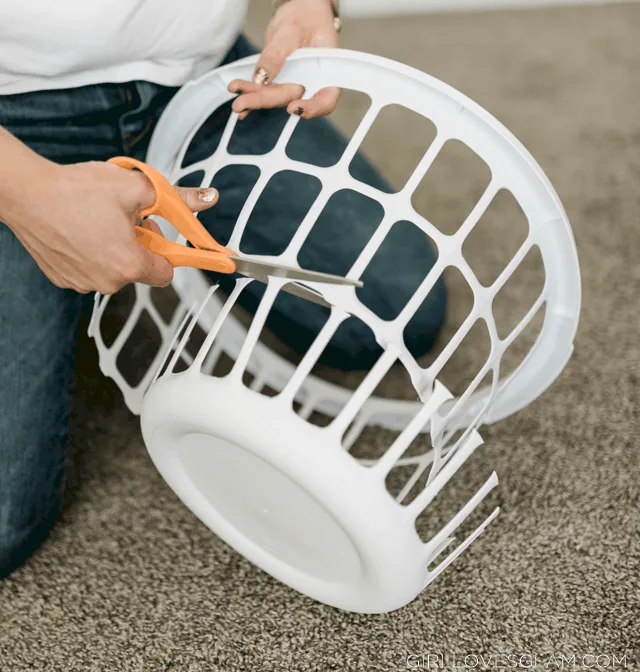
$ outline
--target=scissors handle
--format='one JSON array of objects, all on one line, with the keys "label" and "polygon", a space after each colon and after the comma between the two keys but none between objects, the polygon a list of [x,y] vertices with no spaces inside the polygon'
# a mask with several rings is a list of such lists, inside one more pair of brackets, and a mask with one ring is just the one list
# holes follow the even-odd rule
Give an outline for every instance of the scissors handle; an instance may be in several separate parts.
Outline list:
[{"label": "scissors handle", "polygon": [[107,161],[124,169],[137,169],[145,175],[155,190],[156,198],[152,205],[140,211],[139,216],[144,217],[155,214],[169,221],[195,247],[191,248],[169,241],[162,235],[136,225],[136,235],[138,242],[151,251],[164,257],[174,266],[187,266],[225,273],[234,273],[237,264],[227,255],[235,255],[234,251],[222,246],[209,234],[165,177],[151,166],[130,157],[114,157]]},{"label": "scissors handle", "polygon": [[214,252],[207,250],[187,247],[169,240],[161,234],[136,225],[135,232],[138,242],[150,251],[163,257],[174,267],[185,266],[211,271],[228,274],[235,272],[236,268],[236,263],[224,253]]}]

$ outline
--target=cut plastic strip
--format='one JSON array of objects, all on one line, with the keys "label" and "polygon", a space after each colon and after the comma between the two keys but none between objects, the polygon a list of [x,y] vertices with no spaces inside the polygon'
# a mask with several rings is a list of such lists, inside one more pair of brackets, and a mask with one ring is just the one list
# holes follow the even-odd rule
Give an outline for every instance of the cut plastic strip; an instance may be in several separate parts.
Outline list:
[{"label": "cut plastic strip", "polygon": [[195,311],[190,323],[186,329],[178,346],[174,355],[174,357],[170,365],[169,370],[172,372],[177,362],[178,357],[182,357],[190,367],[194,360],[191,354],[185,351],[184,349],[195,327],[199,322],[204,309],[211,297],[218,287],[217,285],[213,285],[209,290],[205,298],[200,304],[199,308]]},{"label": "cut plastic strip", "polygon": [[[427,558],[430,556],[434,548],[438,548],[444,539],[451,536],[455,531],[468,517],[494,488],[498,485],[498,476],[494,471],[484,484],[457,514],[426,544]],[[493,517],[497,515],[494,510]]]},{"label": "cut plastic strip", "polygon": [[416,518],[420,512],[427,508],[436,496],[457,471],[470,455],[474,452],[476,448],[483,444],[483,439],[475,429],[468,438],[464,445],[460,448],[446,466],[442,468],[432,483],[409,504],[406,508],[408,517]]},{"label": "cut plastic strip", "polygon": [[212,371],[222,351],[222,345],[218,344],[212,348],[214,341],[243,289],[254,280],[247,278],[241,278],[236,281],[234,288],[222,307],[207,335],[199,352],[194,361],[194,370],[202,370],[206,359],[209,365],[214,356],[212,353],[210,360],[207,356],[211,348],[215,353],[215,360],[212,365]]},{"label": "cut plastic strip", "polygon": [[[466,440],[474,427],[478,427],[481,419],[496,396],[499,388],[498,381],[498,374],[494,367],[493,372],[491,388],[487,397],[484,401],[481,408],[460,437],[446,452],[442,457],[442,465],[444,465]],[[461,397],[448,414],[443,421],[443,426],[448,427],[433,442],[442,447],[446,446],[450,439],[458,428],[458,424],[450,421],[450,417],[455,417],[458,407],[463,405],[471,396],[470,394],[465,401]],[[434,469],[432,469],[427,481],[428,486],[438,472]]]},{"label": "cut plastic strip", "polygon": [[[180,333],[184,328],[184,332],[180,341],[176,348],[168,366],[167,367],[166,372],[172,372],[174,369],[191,332],[195,324],[192,318],[194,316],[197,304],[194,302],[185,315],[180,327],[176,332],[174,343]],[[192,320],[191,327],[186,326],[190,318]],[[173,346],[167,351],[170,353]]]},{"label": "cut plastic strip", "polygon": [[440,382],[436,382],[435,388],[433,393],[424,405],[411,421],[404,431],[399,435],[391,446],[380,459],[374,469],[385,476],[394,466],[407,449],[411,443],[433,417],[444,402],[452,398],[451,393]]},{"label": "cut plastic strip", "polygon": [[232,370],[230,374],[230,379],[241,380],[250,358],[252,352],[258,340],[272,306],[280,290],[289,281],[285,278],[270,276],[265,292],[255,313],[246,337]]},{"label": "cut plastic strip", "polygon": [[433,563],[435,559],[439,557],[447,547],[448,548],[457,538],[452,536],[447,538],[435,549],[428,555],[427,560],[427,565]]},{"label": "cut plastic strip", "polygon": [[[97,291],[94,295],[94,302],[89,325],[87,329],[87,336],[95,338],[99,333],[99,326],[102,315],[104,311],[104,306],[100,303],[101,295]],[[106,302],[101,302],[106,306]]]},{"label": "cut plastic strip", "polygon": [[442,445],[433,439],[440,433],[443,420],[438,414],[432,418],[430,425],[429,431],[433,447],[432,450],[421,456],[419,456],[416,462],[416,468],[399,493],[396,498],[397,502],[402,502],[406,498],[427,468],[437,462],[440,469]]},{"label": "cut plastic strip", "polygon": [[[486,518],[484,522],[480,524],[476,530],[471,534],[455,549],[442,561],[438,565],[429,575],[428,580],[425,586],[430,583],[474,542],[492,521],[496,518],[500,511],[500,507],[496,507],[492,513]],[[427,561],[428,565],[441,553],[439,552],[434,554]],[[448,542],[445,547],[449,545]]]}]

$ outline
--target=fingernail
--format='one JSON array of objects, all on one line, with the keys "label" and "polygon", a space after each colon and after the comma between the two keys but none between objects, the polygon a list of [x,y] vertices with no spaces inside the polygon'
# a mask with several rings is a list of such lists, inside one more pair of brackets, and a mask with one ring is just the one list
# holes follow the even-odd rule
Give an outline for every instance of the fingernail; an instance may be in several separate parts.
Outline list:
[{"label": "fingernail", "polygon": [[269,78],[269,73],[263,68],[259,67],[255,72],[253,79],[253,83],[260,85],[266,84]]},{"label": "fingernail", "polygon": [[293,114],[300,116],[302,115],[304,111],[303,108],[299,107],[298,107],[293,110]]},{"label": "fingernail", "polygon": [[214,188],[199,188],[197,191],[197,195],[198,199],[206,203],[210,203],[214,201],[218,194],[217,190]]}]

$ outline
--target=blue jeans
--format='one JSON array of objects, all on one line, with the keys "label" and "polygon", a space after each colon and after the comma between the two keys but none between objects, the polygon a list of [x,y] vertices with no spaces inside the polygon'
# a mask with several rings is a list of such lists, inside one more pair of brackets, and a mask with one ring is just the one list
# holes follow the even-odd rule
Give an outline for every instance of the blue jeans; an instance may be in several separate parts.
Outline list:
[{"label": "blue jeans", "polygon": [[[64,459],[79,321],[91,298],[52,285],[8,228],[0,223],[0,578],[9,574],[45,540],[59,510],[64,476]],[[121,85],[109,84],[0,97],[0,124],[42,155],[61,164],[106,159],[116,155],[129,155],[143,159],[155,122],[176,90],[144,82],[132,82]],[[424,235],[406,223],[395,227],[366,274],[362,300],[385,319],[395,317],[436,258]],[[302,266],[344,275],[382,216],[379,206],[351,191],[342,191],[331,200],[299,257]],[[299,174],[283,173],[269,186],[257,207],[242,243],[242,251],[268,253],[284,246],[316,196],[319,185]],[[284,294],[277,299],[269,326],[298,352],[305,352],[326,317],[323,308]],[[219,203],[203,220],[223,244],[256,177],[250,167],[244,166],[220,172],[213,180],[221,195]],[[368,369],[381,351],[367,327],[351,317],[333,339],[322,360],[326,364],[347,369]],[[347,143],[327,120],[301,121],[290,146],[290,153],[320,165],[331,165]],[[259,153],[272,146],[287,116],[285,111],[253,112],[240,124],[229,151]],[[405,340],[416,356],[429,350],[444,318],[445,295],[442,283],[436,286],[406,331]],[[214,113],[197,136],[186,158],[189,162],[216,145],[229,114],[229,104]],[[351,167],[356,177],[386,192],[388,185],[361,155]],[[255,52],[244,38],[240,38],[225,59],[230,62]],[[253,282],[241,299],[248,310],[254,309],[263,288]]]}]

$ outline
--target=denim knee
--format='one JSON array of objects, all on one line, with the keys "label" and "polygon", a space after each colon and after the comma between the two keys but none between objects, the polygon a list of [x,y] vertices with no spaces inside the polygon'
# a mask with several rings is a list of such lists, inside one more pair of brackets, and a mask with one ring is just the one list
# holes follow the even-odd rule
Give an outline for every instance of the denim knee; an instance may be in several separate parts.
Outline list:
[{"label": "denim knee", "polygon": [[0,223],[0,576],[5,576],[16,567],[46,539],[60,506],[65,464],[65,455],[79,318],[81,313],[81,298],[77,293],[58,288],[48,280],[9,229]]},{"label": "denim knee", "polygon": [[41,517],[29,524],[23,526],[18,522],[4,519],[4,512],[0,517],[0,580],[4,579],[27,560],[46,540],[53,526],[60,509],[61,498],[57,497],[48,511],[44,512]]}]

